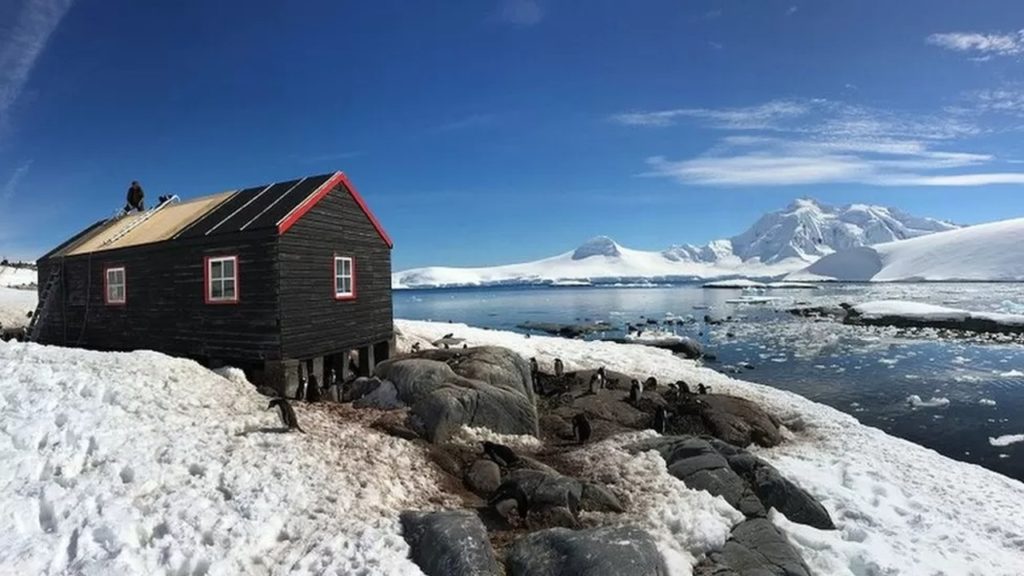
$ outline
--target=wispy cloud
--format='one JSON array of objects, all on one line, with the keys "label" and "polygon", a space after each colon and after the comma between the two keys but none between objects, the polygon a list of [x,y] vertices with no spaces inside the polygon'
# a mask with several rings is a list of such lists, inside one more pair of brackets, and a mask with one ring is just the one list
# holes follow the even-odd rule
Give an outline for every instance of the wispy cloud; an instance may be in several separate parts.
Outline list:
[{"label": "wispy cloud", "polygon": [[786,11],[787,16],[788,15],[792,15],[798,12],[798,6],[796,5],[790,5]]},{"label": "wispy cloud", "polygon": [[984,61],[996,56],[1012,56],[1024,53],[1024,30],[1006,33],[953,32],[932,34],[925,39],[927,43],[957,52],[973,54],[975,59]]},{"label": "wispy cloud", "polygon": [[73,0],[26,0],[19,8],[12,8],[12,15],[16,14],[9,28],[5,28],[0,36],[0,127],[6,124],[10,109],[20,95],[38,58],[45,48],[51,35],[71,6]]},{"label": "wispy cloud", "polygon": [[712,186],[772,186],[838,183],[856,183],[883,186],[972,186],[990,184],[1024,183],[1024,174],[983,170],[1000,162],[994,155],[954,149],[958,139],[983,133],[985,129],[964,116],[900,113],[820,99],[774,101],[750,107],[715,109],[679,109],[656,112],[634,112],[613,116],[613,120],[632,126],[669,126],[687,119],[721,131],[733,132],[722,137],[706,152],[695,157],[675,160],[662,156],[648,158],[644,176],[672,178],[682,183]]},{"label": "wispy cloud", "polygon": [[685,108],[654,111],[637,111],[615,114],[610,119],[615,122],[629,126],[667,127],[688,119],[696,119],[706,121],[714,127],[728,129],[766,129],[777,125],[784,120],[805,115],[808,110],[807,103],[791,100],[778,100],[755,106],[747,107],[719,109],[695,108]]},{"label": "wispy cloud", "polygon": [[29,160],[15,168],[5,183],[0,189],[0,203],[12,199],[18,190],[19,186],[31,167],[33,161]]},{"label": "wispy cloud", "polygon": [[544,11],[537,0],[502,0],[499,7],[498,16],[501,20],[507,23],[519,26],[532,26],[540,22],[544,16]]}]

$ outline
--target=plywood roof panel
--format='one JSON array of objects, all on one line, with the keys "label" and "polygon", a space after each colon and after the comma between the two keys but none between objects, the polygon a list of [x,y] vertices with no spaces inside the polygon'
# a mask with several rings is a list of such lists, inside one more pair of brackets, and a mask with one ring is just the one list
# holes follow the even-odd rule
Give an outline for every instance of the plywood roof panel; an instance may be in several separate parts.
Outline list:
[{"label": "plywood roof panel", "polygon": [[[235,194],[233,191],[204,197],[189,201],[162,206],[159,210],[143,213],[131,213],[111,222],[83,241],[65,251],[63,255],[74,255],[152,243],[170,239],[193,222]],[[125,230],[129,231],[122,235]]]}]

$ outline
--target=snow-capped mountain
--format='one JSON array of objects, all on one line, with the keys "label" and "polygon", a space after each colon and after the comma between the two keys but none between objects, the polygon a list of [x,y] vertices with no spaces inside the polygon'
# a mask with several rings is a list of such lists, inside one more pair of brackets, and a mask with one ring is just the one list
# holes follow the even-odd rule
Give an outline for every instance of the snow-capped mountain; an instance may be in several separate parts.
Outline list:
[{"label": "snow-capped mountain", "polygon": [[808,262],[839,250],[905,239],[958,228],[955,224],[932,219],[912,216],[892,208],[860,204],[834,207],[806,198],[796,200],[785,209],[767,214],[761,218],[746,232],[726,240],[719,240],[701,247],[689,245],[674,246],[665,252],[666,257],[685,261],[713,263],[735,257],[742,261],[756,260],[765,263],[776,263],[792,258],[797,258]]},{"label": "snow-capped mountain", "polygon": [[786,208],[763,216],[746,232],[728,239],[715,240],[701,247],[689,244],[675,245],[661,252],[632,250],[605,236],[594,237],[574,250],[549,258],[527,263],[475,268],[429,267],[398,272],[393,275],[393,286],[397,288],[551,283],[582,280],[603,282],[672,281],[742,276],[756,278],[771,278],[800,270],[824,255],[845,249],[916,237],[935,232],[957,229],[957,225],[933,219],[911,216],[891,208],[858,204],[840,207],[827,206],[810,199],[798,199]]},{"label": "snow-capped mountain", "polygon": [[1024,241],[1024,218],[977,225],[906,240],[854,248],[823,257],[805,269],[789,275],[789,280],[893,281],[947,281],[958,280],[981,281],[1024,281],[1024,251],[1020,248]]}]

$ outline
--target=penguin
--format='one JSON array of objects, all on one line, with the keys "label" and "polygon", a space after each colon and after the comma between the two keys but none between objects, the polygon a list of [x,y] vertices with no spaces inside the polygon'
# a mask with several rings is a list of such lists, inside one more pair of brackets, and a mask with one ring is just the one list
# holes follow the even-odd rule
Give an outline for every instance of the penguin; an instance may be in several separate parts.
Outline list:
[{"label": "penguin", "polygon": [[501,466],[508,467],[519,463],[519,458],[511,448],[500,444],[485,441],[483,444],[483,451],[490,459]]},{"label": "penguin", "polygon": [[654,430],[660,434],[664,434],[666,430],[667,412],[665,408],[660,406],[655,410],[653,426]]},{"label": "penguin", "polygon": [[468,349],[468,344],[463,342],[462,349]]},{"label": "penguin", "polygon": [[706,395],[706,394],[710,393],[711,388],[710,386],[706,386],[702,383],[701,383],[699,384],[698,385],[698,393],[702,395]]},{"label": "penguin", "polygon": [[321,389],[315,374],[310,373],[306,393],[306,400],[309,402],[319,402],[322,398]]},{"label": "penguin", "polygon": [[630,402],[634,405],[638,405],[642,394],[642,389],[641,385],[637,379],[632,379],[629,397]]},{"label": "penguin", "polygon": [[592,432],[592,428],[589,420],[583,412],[577,414],[572,418],[573,432],[575,438],[578,444],[584,444],[590,439]]},{"label": "penguin", "polygon": [[681,394],[690,394],[691,392],[688,385],[685,381],[681,380],[677,380],[675,384]]},{"label": "penguin", "polygon": [[656,378],[652,376],[647,378],[643,385],[643,390],[646,391],[650,390],[652,391],[657,389],[657,382]]},{"label": "penguin", "polygon": [[600,380],[599,375],[595,373],[591,376],[589,384],[589,394],[593,395],[597,393],[598,388],[600,387],[599,380]]},{"label": "penguin", "polygon": [[511,483],[504,483],[498,487],[494,495],[488,502],[488,505],[497,510],[498,505],[509,500],[515,500],[517,512],[522,522],[526,522],[529,511],[529,500],[527,495],[523,489],[517,484]]},{"label": "penguin", "polygon": [[454,338],[454,333],[449,333],[442,336],[441,340],[445,340]]},{"label": "penguin", "polygon": [[679,395],[679,390],[678,386],[674,383],[670,383],[667,385],[667,389],[664,395],[664,399],[670,403],[678,399]]},{"label": "penguin", "polygon": [[535,357],[531,357],[529,361],[531,374],[537,374],[539,371],[539,365]]},{"label": "penguin", "polygon": [[605,368],[606,367],[602,366],[597,369],[597,375],[599,378],[599,387],[603,389],[606,388],[607,380]]},{"label": "penguin", "polygon": [[421,351],[421,346],[420,342],[416,342],[412,345],[411,350],[413,353],[417,353]]},{"label": "penguin", "polygon": [[564,370],[564,365],[563,361],[559,358],[555,358],[554,362],[554,366],[555,376],[559,378],[563,376]]},{"label": "penguin", "polygon": [[282,421],[289,431],[294,429],[304,433],[304,431],[298,424],[295,412],[288,401],[284,398],[277,398],[270,400],[267,409],[278,407]]}]

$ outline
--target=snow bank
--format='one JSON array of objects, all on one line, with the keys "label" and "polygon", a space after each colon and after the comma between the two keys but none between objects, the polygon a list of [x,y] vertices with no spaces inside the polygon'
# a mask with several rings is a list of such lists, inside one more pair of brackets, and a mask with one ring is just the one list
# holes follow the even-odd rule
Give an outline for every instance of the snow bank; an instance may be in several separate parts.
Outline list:
[{"label": "snow bank", "polygon": [[618,523],[644,526],[654,537],[672,575],[688,575],[701,556],[711,550],[720,549],[728,538],[732,527],[743,520],[743,516],[721,498],[712,496],[707,492],[690,490],[680,481],[668,473],[664,459],[654,450],[634,455],[624,448],[656,434],[652,431],[620,435],[592,445],[569,456],[569,461],[577,465],[581,471],[580,478],[608,487],[628,509],[627,514],[586,514],[584,518],[595,516],[600,523]]},{"label": "snow bank", "polygon": [[0,327],[7,328],[20,328],[28,325],[30,318],[28,314],[35,309],[37,301],[37,294],[35,290],[30,290],[0,287]]},{"label": "snow bank", "polygon": [[11,287],[31,285],[37,283],[37,270],[29,268],[0,265],[0,287]]},{"label": "snow bank", "polygon": [[[660,349],[607,342],[589,342],[479,329],[457,324],[397,320],[404,341],[431,341],[452,330],[471,345],[501,345],[549,365],[556,356],[563,359],[567,370],[604,365],[610,369],[638,376],[651,375],[662,381],[683,380],[711,385],[715,391],[747,397],[786,421],[803,423],[795,439],[775,448],[754,450],[824,503],[839,528],[834,531],[822,531],[788,522],[779,515],[773,516],[818,574],[841,575],[885,574],[1016,575],[1024,572],[1024,517],[1015,513],[1024,497],[1024,484],[986,469],[950,459],[928,449],[861,424],[855,418],[792,393],[744,381],[735,380]],[[664,534],[656,517],[642,521],[654,534]],[[687,550],[687,540],[679,539],[673,550]],[[615,473],[595,468],[594,473]]]},{"label": "snow bank", "polygon": [[901,281],[941,281],[964,280],[1013,281],[1024,280],[1024,250],[1020,249],[1024,239],[1024,217],[946,231],[910,239],[844,250],[824,257],[802,270],[786,276],[790,280]]},{"label": "snow bank", "polygon": [[935,321],[947,321],[962,322],[968,320],[985,320],[1008,326],[1024,326],[1024,315],[999,313],[977,312],[922,303],[897,300],[882,300],[869,302],[856,305],[852,308],[864,319],[877,319],[885,317],[896,317],[912,320]]},{"label": "snow bank", "polygon": [[1014,435],[1005,435],[997,437],[990,437],[989,440],[990,445],[1000,447],[1009,445],[1015,443],[1024,442],[1024,434],[1016,434]]},{"label": "snow bank", "polygon": [[231,370],[224,379],[194,363],[150,352],[102,353],[18,343],[0,343],[0,561],[0,572],[8,574],[262,574],[292,572],[362,574],[417,574],[420,570],[406,558],[409,549],[400,535],[399,510],[448,504],[436,485],[438,477],[420,449],[332,413],[339,406],[294,406],[306,434],[274,432],[281,425],[276,412],[266,410],[268,401]]}]

